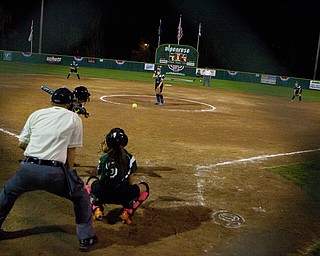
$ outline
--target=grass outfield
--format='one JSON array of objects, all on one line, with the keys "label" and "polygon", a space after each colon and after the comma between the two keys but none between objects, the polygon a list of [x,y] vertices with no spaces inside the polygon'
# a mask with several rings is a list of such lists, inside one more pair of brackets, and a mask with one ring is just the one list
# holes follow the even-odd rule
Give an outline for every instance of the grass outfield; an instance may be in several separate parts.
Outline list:
[{"label": "grass outfield", "polygon": [[[316,202],[320,203],[320,174],[319,176],[320,168],[320,161],[312,161],[314,162],[309,162],[282,166],[274,168],[270,168],[269,170],[282,176],[290,180],[296,184],[308,193]],[[320,241],[319,241],[303,255],[306,256],[313,256],[320,255]]]},{"label": "grass outfield", "polygon": [[[212,79],[213,88],[216,88],[250,93],[254,93],[273,96],[282,97],[289,99],[291,98],[293,90],[287,87],[282,87],[271,85],[231,81]],[[66,76],[69,71],[69,67],[65,66],[49,64],[37,64],[16,62],[0,61],[0,73],[39,74]],[[117,70],[95,68],[81,67],[79,72],[82,77],[104,78],[113,79],[129,80],[147,82],[153,82],[151,76],[151,72],[136,72]],[[304,89],[302,97],[303,101],[320,102],[320,92],[316,90],[308,90]],[[175,81],[167,81],[167,83],[174,84],[178,84],[188,86],[200,86],[199,80],[195,82]],[[185,79],[193,80],[193,77],[182,77]]]}]

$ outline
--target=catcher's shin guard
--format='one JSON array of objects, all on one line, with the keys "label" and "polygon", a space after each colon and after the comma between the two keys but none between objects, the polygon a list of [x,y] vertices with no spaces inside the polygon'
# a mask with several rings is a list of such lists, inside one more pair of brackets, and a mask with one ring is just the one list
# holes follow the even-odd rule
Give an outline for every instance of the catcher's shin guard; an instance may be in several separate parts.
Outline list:
[{"label": "catcher's shin guard", "polygon": [[140,207],[143,202],[148,198],[149,194],[149,187],[147,183],[143,182],[139,183],[142,184],[146,185],[147,191],[141,193],[138,198],[135,199],[129,203],[130,207],[131,208],[124,208],[123,210],[127,212],[130,215],[128,216],[132,216],[137,209],[139,207]]}]

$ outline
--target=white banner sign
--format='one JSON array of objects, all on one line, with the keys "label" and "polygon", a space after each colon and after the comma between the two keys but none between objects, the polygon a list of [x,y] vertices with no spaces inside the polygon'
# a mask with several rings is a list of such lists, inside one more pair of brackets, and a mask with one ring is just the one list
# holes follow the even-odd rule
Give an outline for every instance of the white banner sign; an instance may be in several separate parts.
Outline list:
[{"label": "white banner sign", "polygon": [[261,83],[270,84],[276,84],[276,76],[266,75],[261,75]]},{"label": "white banner sign", "polygon": [[155,69],[155,65],[150,63],[145,63],[144,66],[144,70],[153,71]]},{"label": "white banner sign", "polygon": [[320,90],[320,81],[312,81],[311,79],[309,87],[311,89]]}]

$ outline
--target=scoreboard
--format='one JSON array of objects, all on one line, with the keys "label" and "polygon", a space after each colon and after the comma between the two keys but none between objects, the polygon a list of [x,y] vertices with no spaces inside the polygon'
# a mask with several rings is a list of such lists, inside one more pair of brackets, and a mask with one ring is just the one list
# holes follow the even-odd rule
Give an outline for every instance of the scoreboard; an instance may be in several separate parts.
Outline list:
[{"label": "scoreboard", "polygon": [[159,46],[156,51],[156,58],[155,62],[156,64],[165,65],[175,65],[191,67],[197,67],[198,63],[198,52],[195,48],[185,45],[165,44]]}]

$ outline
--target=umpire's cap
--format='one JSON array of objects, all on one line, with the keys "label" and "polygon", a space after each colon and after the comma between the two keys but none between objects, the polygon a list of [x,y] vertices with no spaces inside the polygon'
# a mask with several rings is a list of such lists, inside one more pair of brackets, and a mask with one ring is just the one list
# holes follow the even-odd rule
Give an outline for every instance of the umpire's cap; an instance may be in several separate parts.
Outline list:
[{"label": "umpire's cap", "polygon": [[57,89],[52,95],[51,99],[52,103],[59,104],[67,104],[71,103],[75,101],[75,97],[73,93],[68,89],[66,87],[62,87],[62,88]]}]

